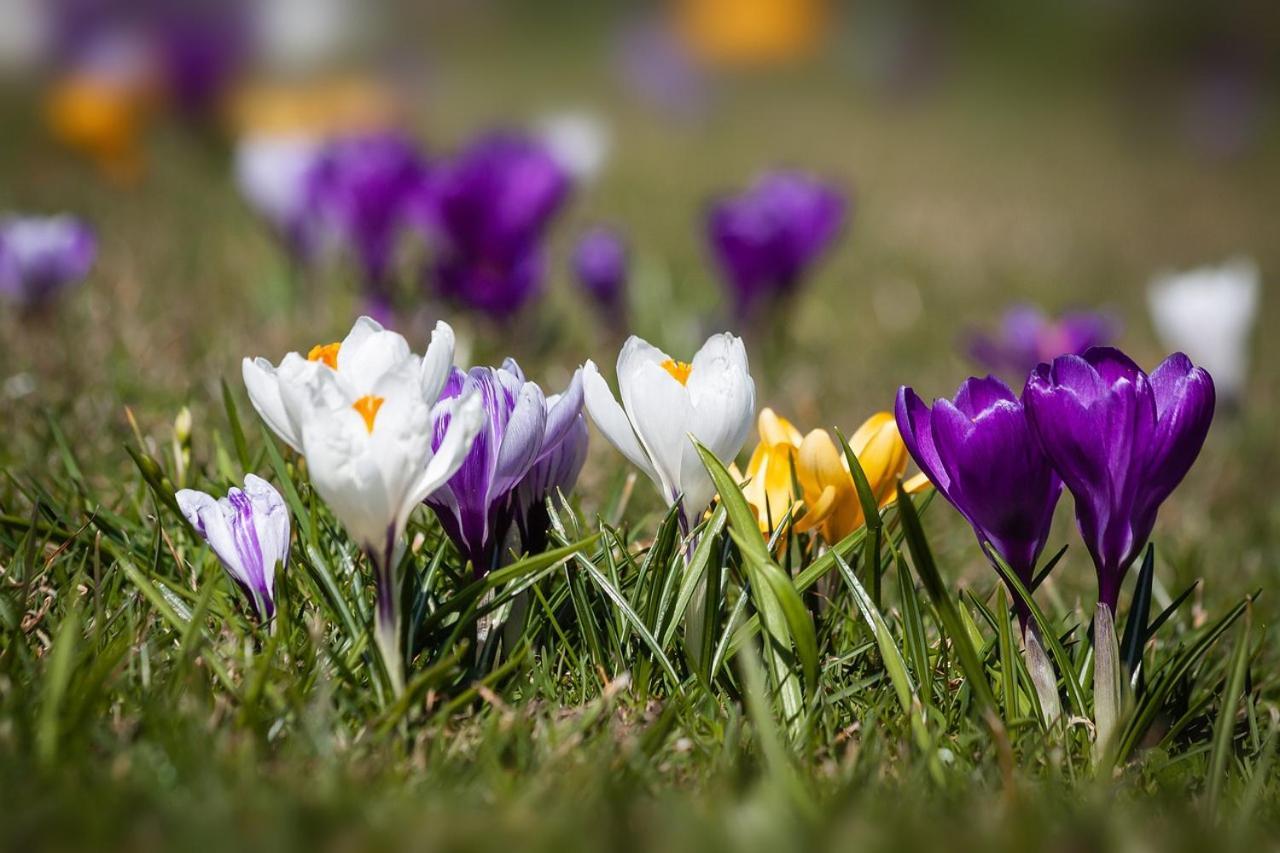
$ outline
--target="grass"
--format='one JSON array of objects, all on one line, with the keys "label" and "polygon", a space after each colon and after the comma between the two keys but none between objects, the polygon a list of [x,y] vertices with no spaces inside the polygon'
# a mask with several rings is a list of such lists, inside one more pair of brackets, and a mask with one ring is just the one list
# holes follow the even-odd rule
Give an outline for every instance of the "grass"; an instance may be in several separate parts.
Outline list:
[{"label": "grass", "polygon": [[[1122,719],[1118,753],[1094,755],[1089,568],[1063,507],[1050,547],[1072,546],[1034,599],[1068,720],[1046,731],[1009,619],[1011,600],[952,510],[928,497],[886,511],[880,528],[822,554],[798,534],[766,544],[756,536],[730,478],[711,464],[725,500],[705,523],[687,567],[677,524],[598,439],[577,494],[553,507],[552,552],[522,559],[477,585],[425,513],[414,516],[407,567],[412,661],[405,699],[391,698],[372,654],[368,568],[308,486],[304,468],[263,435],[235,379],[239,358],[327,340],[349,323],[350,287],[342,273],[293,282],[277,250],[236,202],[218,153],[162,127],[147,183],[129,193],[99,185],[31,133],[6,142],[6,204],[83,209],[103,231],[103,260],[88,287],[39,324],[3,317],[7,375],[28,374],[37,390],[5,401],[8,432],[0,462],[0,780],[7,847],[252,848],[825,849],[949,844],[960,848],[1273,846],[1277,814],[1276,515],[1267,485],[1275,480],[1276,344],[1259,339],[1253,392],[1239,416],[1219,418],[1196,470],[1163,511],[1150,570],[1134,570],[1118,624],[1124,658],[1144,671]],[[1233,165],[1199,166],[1171,141],[1118,134],[1096,99],[1003,108],[962,87],[923,110],[886,111],[823,80],[799,94],[764,83],[725,93],[725,105],[703,128],[666,128],[620,110],[618,161],[557,230],[559,254],[580,223],[603,215],[624,224],[639,246],[636,329],[681,352],[717,323],[714,289],[695,235],[699,199],[774,160],[797,160],[859,187],[857,222],[777,342],[749,341],[761,398],[810,426],[858,423],[906,381],[931,394],[951,390],[968,369],[953,354],[956,336],[1010,298],[1108,303],[1129,321],[1124,344],[1149,366],[1160,353],[1142,325],[1140,284],[1152,269],[1251,250],[1266,271],[1280,262],[1264,215],[1280,164],[1272,147]],[[223,490],[249,470],[273,479],[291,500],[297,535],[275,623],[254,625],[213,557],[170,505],[178,485]],[[481,363],[512,351],[550,387],[586,356],[610,364],[612,343],[597,335],[558,274],[547,302],[513,331],[459,318]],[[448,93],[430,137],[447,142],[548,85],[545,73],[484,86],[464,59],[439,85]],[[195,414],[190,440],[177,442],[170,424],[182,404]],[[477,621],[506,616],[512,625],[478,642]],[[411,337],[437,305],[406,321]]]}]

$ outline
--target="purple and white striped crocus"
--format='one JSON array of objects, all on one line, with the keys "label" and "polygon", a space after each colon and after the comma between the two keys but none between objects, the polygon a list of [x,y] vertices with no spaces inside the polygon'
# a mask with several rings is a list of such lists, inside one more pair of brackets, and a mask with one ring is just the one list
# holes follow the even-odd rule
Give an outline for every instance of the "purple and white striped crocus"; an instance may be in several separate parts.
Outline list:
[{"label": "purple and white striped crocus", "polygon": [[390,306],[393,267],[399,243],[419,217],[430,177],[427,161],[413,141],[397,132],[382,132],[336,138],[325,145],[308,171],[307,203],[310,209],[310,224],[322,245],[336,246],[349,252],[358,262],[373,313],[384,313]]},{"label": "purple and white striped crocus", "polygon": [[760,307],[792,295],[821,255],[831,247],[845,223],[847,203],[842,192],[807,173],[780,171],[765,174],[743,193],[713,202],[707,217],[708,241],[740,321],[750,319]]},{"label": "purple and white striped crocus", "polygon": [[1066,354],[1082,354],[1092,347],[1106,345],[1114,339],[1119,331],[1117,322],[1107,314],[1087,311],[1066,312],[1056,319],[1048,316],[1036,306],[1016,305],[1005,311],[999,330],[994,335],[974,334],[969,342],[969,355],[979,364],[988,370],[1014,378],[1020,383],[1040,364]]},{"label": "purple and white striped crocus", "polygon": [[437,253],[430,275],[440,295],[499,319],[512,317],[540,292],[545,274],[544,236],[550,222],[569,195],[570,179],[548,149],[536,140],[516,134],[499,132],[481,138],[439,169],[432,182],[429,222]]},{"label": "purple and white striped crocus", "polygon": [[1078,527],[1097,570],[1100,603],[1114,615],[1123,578],[1152,533],[1159,507],[1191,469],[1207,435],[1215,409],[1215,389],[1212,377],[1179,352],[1168,357],[1148,376],[1127,355],[1113,348],[1093,348],[1082,356],[1065,355],[1038,367],[1028,380],[1023,396],[1032,429],[1044,451],[1074,498]]},{"label": "purple and white striped crocus", "polygon": [[224,498],[216,498],[199,490],[185,489],[176,492],[176,500],[185,517],[205,539],[220,561],[228,575],[244,593],[257,617],[263,620],[270,619],[275,613],[274,595],[277,566],[282,570],[288,562],[290,539],[290,518],[284,500],[274,487],[256,475],[248,474],[243,489],[232,487]]},{"label": "purple and white striped crocus", "polygon": [[[585,457],[585,425],[581,417],[583,399],[581,372],[576,371],[565,393],[547,398],[537,384],[527,381],[514,359],[507,359],[500,368],[474,367],[465,373],[455,367],[441,393],[441,401],[472,394],[479,395],[487,416],[462,465],[446,484],[425,499],[460,552],[469,560],[477,577],[501,565],[513,523],[518,522],[521,531],[528,532],[530,515],[552,488],[571,488]],[[451,419],[447,406],[436,409],[434,443],[441,442]]]},{"label": "purple and white striped crocus", "polygon": [[614,329],[626,328],[626,290],[629,255],[627,247],[621,236],[613,229],[603,226],[596,226],[583,234],[573,252],[572,265],[578,284],[591,300],[606,323]]},{"label": "purple and white striped crocus", "polygon": [[[966,518],[985,550],[989,548],[1000,556],[1030,590],[1037,562],[1046,544],[1062,485],[1029,425],[1023,403],[1001,380],[990,376],[965,380],[952,400],[940,397],[930,408],[909,386],[900,388],[895,407],[897,425],[909,452],[936,489]],[[1025,632],[1029,611],[1015,594],[1015,607]]]},{"label": "purple and white striped crocus", "polygon": [[80,283],[87,276],[97,256],[97,241],[91,229],[82,221],[69,215],[57,215],[46,217],[10,217],[0,220],[0,294],[26,308],[38,308],[46,304],[68,287]]}]

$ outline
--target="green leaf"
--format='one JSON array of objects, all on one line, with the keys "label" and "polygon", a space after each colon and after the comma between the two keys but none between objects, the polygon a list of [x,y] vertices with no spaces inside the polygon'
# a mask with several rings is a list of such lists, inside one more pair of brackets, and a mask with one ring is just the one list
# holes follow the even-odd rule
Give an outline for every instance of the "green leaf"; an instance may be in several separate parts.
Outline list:
[{"label": "green leaf", "polygon": [[1208,809],[1210,814],[1216,816],[1235,730],[1237,707],[1244,689],[1249,647],[1249,620],[1245,619],[1240,629],[1231,661],[1227,685],[1221,696],[1221,706],[1214,731],[1209,764],[1208,785]]},{"label": "green leaf", "polygon": [[238,458],[243,472],[248,472],[252,470],[252,459],[249,452],[245,435],[238,413],[234,398],[224,377],[220,382],[224,407],[231,431]]}]

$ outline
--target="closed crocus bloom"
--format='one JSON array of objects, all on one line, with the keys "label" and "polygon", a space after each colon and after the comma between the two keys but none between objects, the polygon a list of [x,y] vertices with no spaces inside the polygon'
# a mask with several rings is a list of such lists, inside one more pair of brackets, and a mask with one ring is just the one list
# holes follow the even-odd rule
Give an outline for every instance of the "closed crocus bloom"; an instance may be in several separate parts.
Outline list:
[{"label": "closed crocus bloom", "polygon": [[[898,428],[912,457],[935,487],[970,523],[984,548],[992,548],[1029,588],[1037,561],[1046,543],[1062,484],[1032,431],[1023,402],[998,378],[968,378],[959,388],[953,400],[937,399],[931,408],[909,387],[900,388],[895,411]],[[1025,622],[1026,610],[1019,605],[1019,614]]]},{"label": "closed crocus bloom", "polygon": [[517,487],[515,494],[515,518],[525,550],[532,554],[545,549],[548,522],[545,501],[559,492],[567,495],[573,488],[585,462],[588,450],[589,432],[582,410],[583,401],[579,371],[575,376],[576,395],[573,388],[561,395],[553,395],[547,398],[548,410],[555,411],[564,401],[567,407],[562,414],[576,413],[560,441],[553,444],[546,442],[538,459]]},{"label": "closed crocus bloom", "polygon": [[389,281],[399,242],[415,218],[426,190],[429,173],[425,159],[411,140],[395,132],[363,133],[327,142],[309,171],[308,201],[314,226],[325,242],[345,249],[357,259],[367,288],[374,299],[389,301]]},{"label": "closed crocus bloom", "polygon": [[722,462],[732,462],[749,433],[755,406],[755,390],[742,340],[725,332],[709,338],[690,363],[677,361],[636,336],[629,337],[616,362],[621,404],[591,361],[584,366],[584,394],[587,411],[605,437],[627,458],[649,476],[668,505],[681,501],[686,531],[696,524],[715,494],[714,483],[702,465],[691,438],[700,442]]},{"label": "closed crocus bloom", "polygon": [[1227,400],[1239,401],[1248,375],[1250,337],[1256,319],[1261,277],[1256,262],[1241,258],[1217,267],[1208,267],[1181,273],[1170,273],[1155,277],[1148,290],[1148,303],[1157,333],[1169,348],[1185,352],[1212,375],[1216,387]]},{"label": "closed crocus bloom", "polygon": [[10,217],[0,221],[0,294],[25,307],[32,308],[42,306],[68,287],[82,281],[90,271],[97,254],[97,241],[87,225],[73,216],[61,215],[46,217]]},{"label": "closed crocus bloom", "polygon": [[1035,435],[1074,498],[1078,525],[1096,568],[1099,581],[1099,601],[1114,613],[1124,575],[1151,535],[1159,507],[1190,469],[1205,440],[1214,413],[1215,391],[1212,377],[1179,352],[1169,356],[1149,377],[1129,357],[1114,348],[1096,348],[1081,356],[1063,356],[1038,368],[1029,379],[1023,396]]},{"label": "closed crocus bloom", "polygon": [[311,172],[318,161],[323,144],[320,139],[304,133],[262,133],[244,136],[236,143],[234,169],[237,187],[249,204],[282,235],[292,249],[304,256],[308,250],[307,218],[310,213],[309,198]]},{"label": "closed crocus bloom", "polygon": [[760,440],[749,460],[745,476],[747,481],[743,488],[744,497],[755,512],[762,531],[767,533],[776,527],[797,502],[793,487],[796,453],[804,438],[790,421],[778,415],[770,408],[766,407],[759,413],[757,424]]},{"label": "closed crocus bloom", "polygon": [[[362,317],[342,344],[314,348],[309,359],[293,353],[277,368],[245,360],[245,377],[254,405],[273,429],[305,456],[313,487],[375,566],[378,602],[375,634],[394,688],[402,687],[398,569],[408,517],[414,508],[449,479],[462,464],[484,417],[481,401],[475,394],[437,402],[451,370],[454,336],[447,324],[438,323],[424,358],[410,353],[403,338]],[[435,441],[433,425],[441,413],[433,405],[449,413],[448,427]]]},{"label": "closed crocus bloom", "polygon": [[[503,547],[519,508],[516,496],[517,487],[533,472],[536,465],[558,449],[569,437],[579,417],[582,404],[581,376],[576,372],[568,390],[550,401],[535,383],[527,381],[517,363],[509,358],[501,368],[476,367],[465,373],[454,368],[441,394],[442,401],[469,395],[481,400],[486,417],[460,469],[427,499],[450,538],[471,563],[477,576],[496,568],[502,557]],[[452,413],[439,411],[434,422],[434,442],[442,441],[451,423]]]},{"label": "closed crocus bloom", "polygon": [[1090,348],[1108,344],[1117,334],[1117,325],[1112,318],[1102,313],[1082,311],[1069,312],[1054,320],[1034,306],[1018,305],[1007,310],[997,335],[974,335],[970,345],[970,355],[986,369],[1016,378],[1020,382],[1041,363],[1066,354],[1082,354]]},{"label": "closed crocus bloom", "polygon": [[620,235],[610,228],[599,226],[589,230],[582,236],[574,250],[572,260],[573,269],[578,282],[611,326],[620,327],[625,323],[628,256],[627,248]]},{"label": "closed crocus bloom", "polygon": [[751,316],[758,306],[792,294],[806,275],[839,234],[845,218],[846,201],[840,192],[809,175],[795,172],[775,172],[764,175],[746,192],[713,203],[707,221],[709,242],[740,320]]},{"label": "closed crocus bloom", "polygon": [[[797,456],[797,478],[803,490],[806,512],[795,525],[798,532],[818,530],[826,542],[834,544],[863,526],[866,521],[846,455],[825,430],[817,429],[806,435],[799,446]],[[904,474],[908,460],[908,453],[891,413],[879,412],[867,419],[847,441],[864,472],[878,506],[882,508],[896,500],[896,482]],[[907,482],[907,492],[915,493],[929,486],[928,479],[917,477]]]},{"label": "closed crocus bloom", "polygon": [[542,242],[547,226],[568,195],[569,178],[550,152],[536,140],[513,134],[497,133],[479,140],[441,168],[433,183],[429,216],[439,252],[431,274],[441,295],[501,319],[515,314],[540,292],[546,267]]},{"label": "closed crocus bloom", "polygon": [[275,613],[274,592],[277,565],[283,570],[288,561],[290,541],[290,517],[282,497],[274,487],[254,474],[248,474],[243,489],[233,487],[224,498],[216,498],[198,490],[184,489],[175,494],[178,505],[189,522],[204,537],[230,577],[244,592],[259,619],[270,619]]}]

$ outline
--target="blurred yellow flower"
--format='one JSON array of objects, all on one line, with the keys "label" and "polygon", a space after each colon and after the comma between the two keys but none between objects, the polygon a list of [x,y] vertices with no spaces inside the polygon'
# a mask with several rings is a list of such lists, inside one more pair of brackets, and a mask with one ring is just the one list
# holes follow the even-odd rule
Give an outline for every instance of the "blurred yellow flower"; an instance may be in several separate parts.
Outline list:
[{"label": "blurred yellow flower", "polygon": [[[826,431],[818,428],[803,436],[791,423],[766,407],[759,415],[758,424],[761,439],[748,464],[744,494],[766,534],[781,521],[789,510],[805,509],[793,526],[797,532],[817,531],[827,543],[835,543],[865,524],[854,482],[842,450]],[[848,440],[881,508],[894,501],[897,481],[907,468],[908,454],[891,413],[880,412],[867,419]],[[904,487],[912,494],[930,486],[923,474],[907,480]]]},{"label": "blurred yellow flower", "polygon": [[73,74],[56,81],[46,95],[45,114],[51,133],[62,144],[88,155],[107,176],[117,181],[128,182],[138,178],[142,165],[140,135],[149,106],[150,96],[143,86],[90,74]]},{"label": "blurred yellow flower", "polygon": [[826,24],[828,3],[824,0],[681,0],[677,10],[679,29],[696,55],[706,62],[723,65],[755,65],[784,62],[811,54]]},{"label": "blurred yellow flower", "polygon": [[251,85],[241,89],[232,99],[229,115],[235,134],[287,134],[324,138],[337,134],[359,133],[385,129],[398,124],[403,111],[397,98],[391,90],[374,79],[357,76],[338,76],[324,79]]}]

